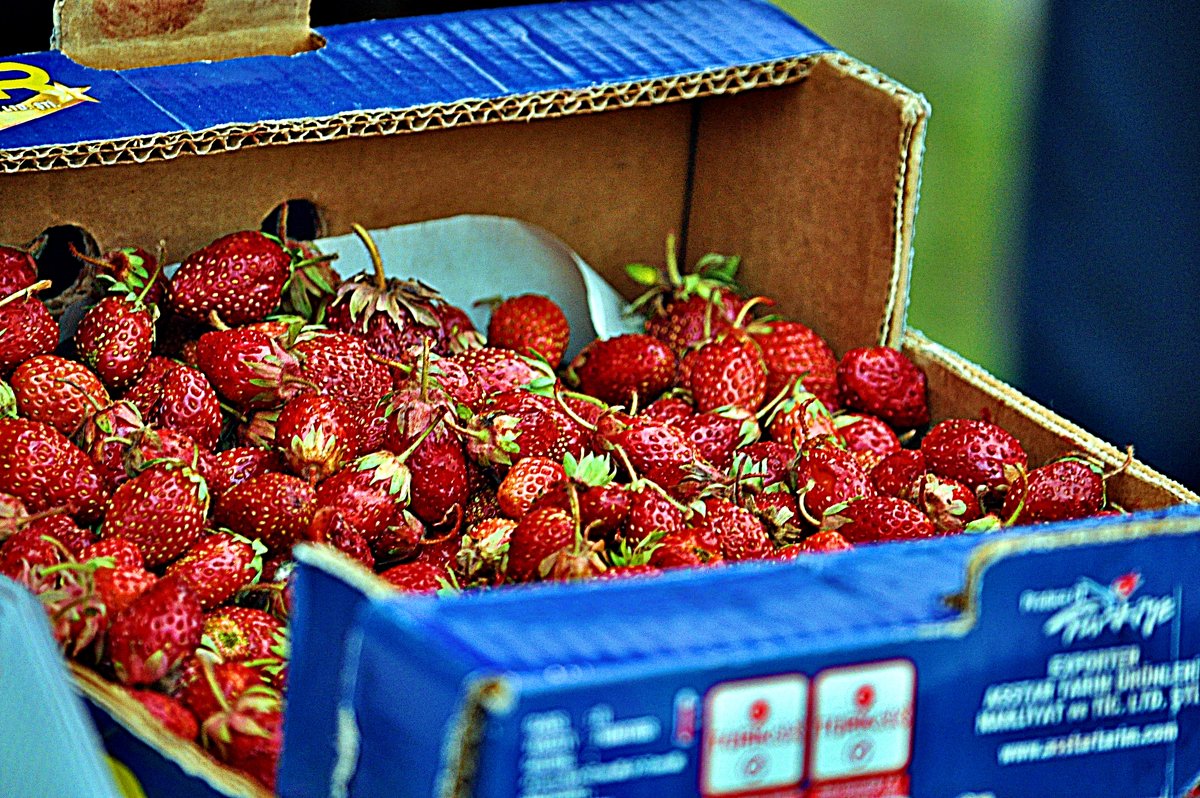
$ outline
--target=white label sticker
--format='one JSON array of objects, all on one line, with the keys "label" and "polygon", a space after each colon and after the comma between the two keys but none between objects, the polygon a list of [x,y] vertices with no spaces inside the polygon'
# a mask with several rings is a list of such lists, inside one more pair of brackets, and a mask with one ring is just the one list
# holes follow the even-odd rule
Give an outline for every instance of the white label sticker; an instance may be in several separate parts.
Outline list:
[{"label": "white label sticker", "polygon": [[784,790],[798,787],[802,779],[807,709],[807,678],[798,674],[775,677],[727,682],[715,686],[706,694],[702,735],[701,791],[704,796],[733,796],[751,792],[760,794],[765,790]]},{"label": "white label sticker", "polygon": [[904,770],[910,761],[915,697],[915,670],[910,660],[891,661],[831,669],[822,672],[814,679],[812,745],[810,775],[813,782]]}]

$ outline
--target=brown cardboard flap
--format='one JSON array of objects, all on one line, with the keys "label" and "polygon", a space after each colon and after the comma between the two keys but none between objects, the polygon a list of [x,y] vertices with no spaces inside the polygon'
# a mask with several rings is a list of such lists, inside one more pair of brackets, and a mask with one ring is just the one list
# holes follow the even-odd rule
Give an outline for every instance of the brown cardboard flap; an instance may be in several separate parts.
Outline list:
[{"label": "brown cardboard flap", "polygon": [[[1106,442],[1027,397],[981,368],[914,330],[908,330],[904,339],[904,350],[925,372],[928,379],[933,422],[955,417],[978,418],[989,412],[991,419],[1017,437],[1028,454],[1031,466],[1039,466],[1068,452],[1082,452],[1102,462],[1109,471],[1126,462],[1127,452]],[[1107,482],[1109,499],[1128,510],[1154,509],[1182,503],[1199,503],[1200,496],[1135,459],[1124,471]]]},{"label": "brown cardboard flap", "polygon": [[687,244],[689,260],[711,250],[741,254],[747,266],[744,276],[748,289],[780,298],[779,310],[786,316],[807,322],[839,351],[874,342],[897,344],[902,334],[911,260],[911,247],[927,106],[924,99],[841,53],[820,56],[808,77],[797,85],[701,103]]},{"label": "brown cardboard flap", "polygon": [[309,0],[92,0],[57,0],[54,9],[55,30],[52,44],[76,61],[95,68],[114,69],[270,54],[289,55],[319,46],[319,39],[309,29]]}]

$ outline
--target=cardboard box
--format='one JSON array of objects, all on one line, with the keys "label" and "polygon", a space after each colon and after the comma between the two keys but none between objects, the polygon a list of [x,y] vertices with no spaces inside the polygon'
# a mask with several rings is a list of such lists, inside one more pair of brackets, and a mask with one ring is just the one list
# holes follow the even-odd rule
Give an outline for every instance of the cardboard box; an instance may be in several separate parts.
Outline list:
[{"label": "cardboard box", "polygon": [[[62,224],[81,227],[103,247],[166,241],[170,253],[184,254],[231,230],[256,227],[283,200],[302,198],[316,203],[324,233],[345,233],[353,221],[375,228],[466,213],[496,214],[538,225],[567,243],[622,290],[621,266],[659,251],[666,232],[678,230],[688,259],[710,249],[744,255],[746,285],[779,299],[779,311],[812,325],[839,351],[876,341],[903,347],[927,370],[935,419],[987,411],[1021,438],[1034,461],[1079,448],[1115,466],[1124,455],[916,333],[904,321],[927,105],[922,97],[827,45],[774,7],[754,0],[599,0],[347,25],[321,30],[324,47],[295,55],[108,71],[84,68],[56,51],[15,57],[0,66],[0,241],[21,242]],[[287,795],[325,795],[334,763],[341,640],[372,578],[325,565],[339,580],[306,568],[297,618],[308,626],[297,640],[280,789]],[[116,728],[168,754],[167,765],[139,756],[138,767],[183,778],[189,789],[252,795],[245,780],[166,744],[113,689],[81,675],[80,686]],[[1109,485],[1114,499],[1128,507],[1157,508],[1198,499],[1186,489],[1137,462]],[[739,576],[671,576],[691,589]]]}]

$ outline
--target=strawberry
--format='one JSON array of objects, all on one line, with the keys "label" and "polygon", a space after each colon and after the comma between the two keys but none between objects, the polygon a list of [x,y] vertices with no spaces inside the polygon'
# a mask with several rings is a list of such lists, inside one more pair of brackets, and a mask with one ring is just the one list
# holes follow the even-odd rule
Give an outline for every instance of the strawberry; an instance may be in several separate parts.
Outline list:
[{"label": "strawberry", "polygon": [[705,515],[696,528],[697,540],[716,540],[724,559],[730,561],[764,559],[774,550],[763,523],[754,514],[723,499],[708,498],[704,501]]},{"label": "strawberry", "polygon": [[257,231],[242,231],[221,237],[188,256],[181,264],[171,279],[168,288],[170,304],[179,315],[192,321],[206,323],[214,311],[228,325],[235,326],[263,320],[279,304],[283,289],[291,274],[293,257],[275,238]]},{"label": "strawberry", "polygon": [[315,385],[318,392],[335,398],[345,404],[358,421],[362,436],[359,451],[372,452],[382,445],[386,424],[383,399],[392,388],[392,376],[387,366],[371,358],[366,344],[360,339],[341,333],[317,333],[300,339],[291,350],[302,361],[302,378]]},{"label": "strawberry", "polygon": [[439,526],[450,523],[456,514],[460,523],[465,503],[468,497],[467,472],[468,467],[462,443],[456,436],[438,436],[430,435],[419,443],[408,458],[411,480],[409,510],[422,521],[432,526]]},{"label": "strawberry", "polygon": [[73,557],[78,557],[97,540],[95,534],[89,529],[80,527],[70,516],[64,513],[52,513],[30,518],[23,526],[41,536],[49,536],[63,545]]},{"label": "strawberry", "polygon": [[684,386],[692,391],[699,413],[730,406],[753,414],[762,405],[766,390],[766,374],[761,354],[755,346],[730,338],[705,344],[696,350],[691,365],[688,384]]},{"label": "strawberry", "polygon": [[112,619],[122,612],[157,582],[158,577],[138,565],[127,565],[118,563],[111,568],[101,566],[96,568],[93,575],[93,584],[96,596],[107,609],[108,617]]},{"label": "strawberry", "polygon": [[521,460],[512,467],[501,483],[497,491],[497,497],[501,511],[511,519],[518,520],[528,513],[536,501],[560,484],[565,484],[566,474],[562,466],[547,457],[531,456]]},{"label": "strawberry", "polygon": [[386,451],[379,451],[365,455],[318,485],[315,494],[318,508],[331,507],[343,514],[349,526],[371,540],[381,535],[390,526],[400,524],[400,514],[407,506],[411,491],[411,472],[401,457]]},{"label": "strawberry", "polygon": [[167,372],[162,379],[161,405],[155,418],[150,421],[185,433],[206,451],[211,451],[215,446],[220,435],[222,422],[219,400],[208,381],[199,370],[180,365]]},{"label": "strawberry", "polygon": [[449,362],[463,369],[471,378],[485,396],[518,389],[533,382],[543,375],[538,369],[524,357],[509,350],[492,347],[467,350],[450,358]]},{"label": "strawberry", "polygon": [[670,569],[684,567],[700,567],[720,565],[723,561],[719,548],[714,546],[715,541],[707,540],[702,542],[695,529],[686,528],[668,533],[659,540],[659,547],[653,551],[649,563],[658,569]]},{"label": "strawberry", "polygon": [[834,552],[852,549],[853,545],[836,530],[822,530],[811,535],[798,543],[782,547],[776,550],[774,554],[776,559],[792,559],[798,556],[806,554]]},{"label": "strawberry", "polygon": [[825,519],[825,529],[834,529],[852,544],[870,543],[933,537],[939,534],[932,521],[909,502],[888,496],[873,496],[852,501]]},{"label": "strawberry", "polygon": [[142,303],[138,297],[109,295],[104,297],[86,312],[79,324],[74,340],[79,359],[97,373],[106,386],[117,391],[129,387],[143,369],[151,356],[155,338],[155,326],[156,312]]},{"label": "strawberry", "polygon": [[251,477],[270,471],[282,470],[278,455],[274,450],[256,447],[235,447],[218,452],[211,457],[209,482],[210,494],[218,500],[227,490]]},{"label": "strawberry", "polygon": [[5,246],[0,246],[0,297],[4,297],[33,285],[37,280],[37,265],[32,255],[26,250]]},{"label": "strawberry", "polygon": [[707,298],[694,295],[664,304],[662,310],[646,318],[645,332],[661,341],[680,356],[690,348],[732,329],[732,323],[744,304],[743,300],[731,291],[719,289]]},{"label": "strawberry", "polygon": [[870,470],[885,457],[901,449],[900,440],[891,427],[877,417],[866,414],[841,414],[835,420],[838,432],[846,444],[866,470]]},{"label": "strawberry", "polygon": [[953,534],[963,531],[966,525],[980,518],[983,513],[979,500],[969,488],[961,483],[947,478],[940,478],[930,473],[914,482],[909,491],[912,496],[904,495],[900,498],[909,499],[930,518],[941,534]]},{"label": "strawberry", "polygon": [[379,574],[384,580],[403,592],[418,593],[434,593],[441,588],[442,582],[446,577],[446,573],[443,569],[428,563],[414,561],[393,566]]},{"label": "strawberry", "polygon": [[25,585],[36,592],[44,586],[42,575],[43,570],[59,564],[67,560],[68,552],[65,548],[39,533],[36,529],[24,528],[14,533],[0,545],[0,574]]},{"label": "strawberry", "polygon": [[149,304],[159,305],[165,295],[167,280],[162,267],[164,254],[161,249],[156,257],[139,247],[125,247],[105,252],[98,260],[73,249],[73,254],[88,266],[94,267],[98,281],[110,283],[110,290],[139,295]]},{"label": "strawberry", "polygon": [[149,426],[134,431],[129,438],[130,444],[122,456],[127,475],[135,476],[148,467],[164,461],[169,461],[189,466],[207,481],[212,471],[212,454],[202,448],[186,433],[165,427]]},{"label": "strawberry", "polygon": [[174,575],[189,582],[195,590],[203,609],[208,610],[220,604],[257,579],[261,572],[261,556],[266,550],[260,543],[257,547],[241,537],[217,532],[202,539],[191,547],[177,560],[167,567],[165,576]]},{"label": "strawberry", "polygon": [[117,536],[110,536],[97,541],[86,547],[78,556],[83,563],[94,559],[103,557],[112,558],[115,566],[141,569],[144,565],[145,559],[140,549],[133,541]]},{"label": "strawberry", "polygon": [[840,401],[847,407],[875,415],[894,427],[907,428],[922,426],[930,421],[927,399],[926,377],[923,372],[902,353],[889,347],[878,346],[852,349],[844,355],[837,368],[837,382]]},{"label": "strawberry", "polygon": [[578,383],[580,390],[609,404],[632,404],[635,398],[640,405],[649,402],[670,387],[675,377],[677,362],[674,353],[662,342],[650,336],[638,334],[628,334],[605,340],[593,341],[572,361],[568,375]]},{"label": "strawberry", "polygon": [[[341,551],[370,569],[375,570],[376,562],[370,543],[361,533],[350,527],[343,514],[331,507],[322,507],[317,509],[304,534],[304,540],[319,543],[325,543]],[[419,536],[406,547],[406,554],[419,543]],[[423,528],[419,533],[423,535]]]},{"label": "strawberry", "polygon": [[246,773],[274,794],[278,764],[282,743],[282,712],[278,709],[265,709],[247,708],[237,710],[236,720],[228,722],[228,732],[214,731],[210,735],[221,742],[214,744],[218,757],[225,763]]},{"label": "strawberry", "polygon": [[991,422],[967,419],[952,419],[937,424],[925,435],[920,447],[930,471],[940,476],[962,482],[975,492],[999,493],[1007,489],[1005,466],[1026,467],[1027,457],[1019,442],[1007,431]]},{"label": "strawberry", "polygon": [[122,400],[110,404],[93,413],[83,424],[78,437],[81,447],[90,457],[109,489],[113,489],[129,477],[125,467],[125,456],[129,449],[135,434],[145,426],[141,416],[134,404]]},{"label": "strawberry", "polygon": [[246,607],[231,606],[218,608],[208,613],[203,622],[203,643],[225,661],[255,661],[279,657],[278,650],[285,636],[285,625],[274,616],[262,610]]},{"label": "strawberry", "polygon": [[739,468],[735,460],[733,470],[738,473],[753,474],[760,479],[764,488],[788,481],[792,467],[797,456],[794,449],[777,441],[758,441],[739,448],[735,457],[743,458],[744,465]]},{"label": "strawberry", "polygon": [[682,420],[677,427],[686,437],[698,453],[708,462],[720,470],[727,470],[732,463],[737,447],[755,441],[759,433],[758,427],[753,417],[737,417],[745,412],[732,409],[721,413],[709,412],[697,413]]},{"label": "strawberry", "polygon": [[446,303],[438,292],[417,280],[403,280],[387,276],[380,254],[366,230],[356,223],[352,227],[370,254],[374,271],[356,274],[343,282],[327,309],[326,322],[331,329],[354,335],[362,339],[370,350],[387,359],[403,362],[412,361],[426,341],[440,354],[450,354],[442,339],[442,320],[437,309]]},{"label": "strawberry", "polygon": [[62,507],[82,523],[99,519],[108,491],[92,461],[57,430],[47,424],[23,419],[0,418],[0,490],[21,500],[31,513]]},{"label": "strawberry", "polygon": [[29,518],[29,514],[24,504],[18,497],[5,493],[0,493],[0,542],[6,539],[17,530],[23,527]]},{"label": "strawberry", "polygon": [[926,461],[922,450],[908,450],[902,449],[885,457],[869,470],[871,479],[880,494],[892,496],[898,498],[904,498],[916,480],[926,473]]},{"label": "strawberry", "polygon": [[[481,464],[495,460],[497,453],[486,451],[486,443],[498,448],[514,463],[527,456],[544,457],[560,463],[568,453],[580,457],[587,446],[587,432],[551,398],[519,390],[506,390],[492,396],[484,406],[479,417],[468,425],[473,431],[482,427],[492,435],[480,443],[468,441],[468,446]],[[506,444],[510,440],[515,442],[515,448]]]},{"label": "strawberry", "polygon": [[510,579],[523,582],[536,580],[548,576],[553,567],[555,556],[575,543],[577,526],[569,514],[557,508],[549,507],[530,512],[519,520],[509,539],[507,575]]},{"label": "strawberry", "polygon": [[184,704],[177,699],[162,693],[144,689],[129,689],[128,693],[145,707],[155,722],[170,732],[185,740],[196,741],[199,734],[199,725],[195,716]]},{"label": "strawberry", "polygon": [[681,422],[695,413],[695,408],[685,399],[678,396],[667,395],[659,398],[642,409],[638,414],[640,418],[669,424],[681,428]]},{"label": "strawberry", "polygon": [[766,396],[775,396],[798,380],[805,390],[815,395],[830,409],[838,409],[836,369],[838,364],[833,351],[827,342],[812,330],[799,322],[777,320],[752,324],[750,332],[761,353],[761,357],[766,369]]},{"label": "strawberry", "polygon": [[[376,570],[384,569],[400,561],[410,559],[415,552],[419,557],[425,550],[424,546],[429,542],[425,540],[426,528],[424,523],[409,511],[405,510],[396,516],[395,520],[381,533],[370,539],[368,545],[372,556],[376,563]],[[447,541],[457,541],[457,535],[449,535]],[[441,567],[444,563],[433,563]]]},{"label": "strawberry", "polygon": [[144,592],[111,623],[108,635],[108,655],[117,678],[124,684],[140,685],[158,682],[185,659],[201,642],[203,615],[199,600],[191,586],[183,580],[164,578]]},{"label": "strawberry", "polygon": [[311,483],[316,483],[337,471],[346,463],[358,456],[361,436],[356,418],[344,404],[332,397],[315,394],[304,394],[288,402],[280,412],[276,423],[275,443],[291,471]]},{"label": "strawberry", "polygon": [[796,470],[797,499],[803,514],[818,525],[823,515],[832,507],[856,498],[875,495],[874,487],[869,478],[849,451],[831,446],[814,446],[804,452]]},{"label": "strawberry", "polygon": [[14,292],[0,291],[0,375],[8,374],[16,366],[37,355],[52,352],[58,344],[59,328],[44,304],[31,294],[50,285],[50,281],[43,281]]},{"label": "strawberry", "polygon": [[274,472],[268,472],[251,478],[230,489],[218,501],[213,515],[217,523],[250,540],[259,539],[273,552],[286,552],[302,537],[310,522],[317,505],[317,497],[312,487],[299,477]]},{"label": "strawberry", "polygon": [[223,329],[205,333],[198,340],[196,348],[196,365],[204,373],[220,396],[243,411],[274,407],[294,393],[297,387],[295,382],[301,371],[300,362],[276,338],[257,328],[242,327],[234,329]]},{"label": "strawberry", "polygon": [[107,391],[96,375],[81,364],[50,354],[34,356],[22,364],[13,372],[10,383],[16,399],[19,414],[24,418],[47,423],[67,436],[73,436],[93,412],[111,403]]},{"label": "strawberry", "polygon": [[629,491],[630,504],[624,534],[627,540],[637,543],[658,534],[671,534],[682,530],[685,525],[684,512],[659,490],[643,482],[634,484]]},{"label": "strawberry", "polygon": [[1100,512],[1106,503],[1105,482],[1099,467],[1092,463],[1075,457],[1067,457],[1032,470],[1026,474],[1022,471],[1006,495],[1001,515],[1009,525],[1043,523],[1088,517]]},{"label": "strawberry", "polygon": [[137,545],[144,555],[146,564],[151,567],[167,563],[184,553],[203,536],[210,502],[206,482],[191,467],[175,463],[165,463],[151,467],[118,487],[111,498],[101,531],[103,537],[118,536],[129,540]]},{"label": "strawberry", "polygon": [[639,472],[647,474],[657,469],[683,463],[690,463],[702,458],[681,430],[661,423],[630,419],[630,425],[622,426],[618,423],[610,427],[606,425],[600,429],[605,447],[622,453]]},{"label": "strawberry", "polygon": [[836,421],[822,400],[797,385],[789,395],[780,400],[768,416],[766,426],[770,439],[787,444],[796,449],[800,449],[810,442],[830,442],[840,445],[843,440]]},{"label": "strawberry", "polygon": [[560,364],[570,339],[570,328],[562,309],[546,296],[526,294],[501,301],[495,304],[490,318],[487,337],[489,346],[511,350],[523,355],[541,357],[555,369]]},{"label": "strawberry", "polygon": [[212,729],[206,722],[213,716],[226,711],[255,687],[266,688],[259,671],[241,662],[231,661],[212,662],[202,653],[196,656],[200,663],[199,673],[190,674],[180,686],[178,697],[207,730]]}]

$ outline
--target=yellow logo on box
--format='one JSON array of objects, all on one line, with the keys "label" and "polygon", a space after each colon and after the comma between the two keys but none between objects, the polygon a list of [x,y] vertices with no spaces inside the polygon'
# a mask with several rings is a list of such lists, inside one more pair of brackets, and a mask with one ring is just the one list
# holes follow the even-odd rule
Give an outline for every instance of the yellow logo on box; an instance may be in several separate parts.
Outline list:
[{"label": "yellow logo on box", "polygon": [[[69,87],[57,82],[51,82],[49,74],[41,68],[16,62],[0,62],[0,131],[48,115],[83,102],[99,102],[86,94],[91,86]],[[32,96],[14,98],[10,92],[19,90],[33,92]]]}]

